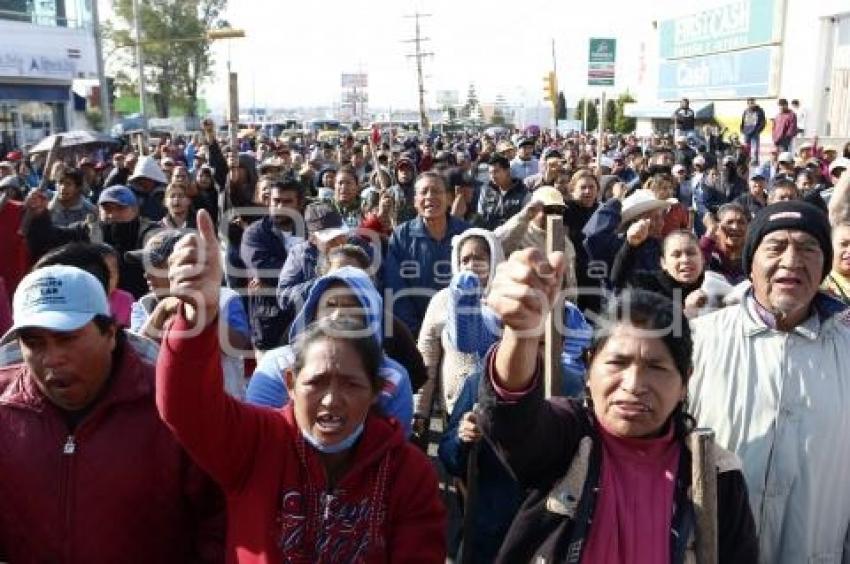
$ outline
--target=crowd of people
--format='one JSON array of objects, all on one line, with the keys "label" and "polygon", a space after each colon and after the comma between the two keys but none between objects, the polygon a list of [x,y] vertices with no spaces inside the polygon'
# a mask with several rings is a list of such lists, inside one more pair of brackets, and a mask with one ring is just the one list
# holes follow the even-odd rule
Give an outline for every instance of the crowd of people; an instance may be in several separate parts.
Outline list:
[{"label": "crowd of people", "polygon": [[[12,151],[0,167],[0,562],[40,562],[494,562],[676,563],[692,561],[699,544],[688,438],[697,425],[715,432],[717,549],[720,563],[842,562],[850,559],[850,493],[843,480],[850,465],[850,389],[844,376],[850,357],[850,149],[800,142],[783,106],[766,159],[758,159],[765,113],[751,100],[740,122],[744,145],[717,143],[695,135],[693,113],[685,99],[674,117],[675,134],[650,137],[509,131],[498,139],[477,131],[400,138],[375,130],[368,140],[344,135],[335,144],[291,137],[222,138],[210,119],[197,135],[76,158],[62,156],[46,171],[43,157]],[[547,345],[560,352],[560,364],[544,369]],[[548,370],[558,371],[559,390],[547,390]],[[562,220],[563,237],[549,233],[551,217]],[[550,312],[558,327],[545,337]]]}]

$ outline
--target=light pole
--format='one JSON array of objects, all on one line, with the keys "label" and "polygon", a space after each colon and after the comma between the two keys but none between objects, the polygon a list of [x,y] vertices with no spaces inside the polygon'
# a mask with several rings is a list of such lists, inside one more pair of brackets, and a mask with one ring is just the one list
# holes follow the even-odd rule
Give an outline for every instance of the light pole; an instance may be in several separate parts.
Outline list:
[{"label": "light pole", "polygon": [[[133,0],[132,4],[133,10],[134,29],[137,69],[139,77],[139,93],[140,111],[142,126],[142,133],[146,139],[148,133],[145,97],[145,83],[143,53],[143,42],[141,38],[141,30],[139,12],[139,0]],[[203,36],[152,41],[146,43],[158,43],[166,41],[170,43],[176,43],[195,42],[204,39],[212,41],[222,39],[241,38],[246,36],[244,30],[230,27],[205,31]]]},{"label": "light pole", "polygon": [[97,0],[93,0],[92,5],[93,30],[95,45],[95,50],[98,79],[100,87],[100,100],[102,119],[102,129],[104,133],[109,133],[111,124],[111,115],[107,81],[105,75],[105,68],[103,56],[102,41]]},{"label": "light pole", "polygon": [[143,138],[147,139],[147,122],[145,98],[145,86],[144,67],[142,46],[140,24],[138,0],[133,0],[132,5],[133,9],[134,29],[137,64],[139,79],[139,91],[140,111],[142,131]]}]

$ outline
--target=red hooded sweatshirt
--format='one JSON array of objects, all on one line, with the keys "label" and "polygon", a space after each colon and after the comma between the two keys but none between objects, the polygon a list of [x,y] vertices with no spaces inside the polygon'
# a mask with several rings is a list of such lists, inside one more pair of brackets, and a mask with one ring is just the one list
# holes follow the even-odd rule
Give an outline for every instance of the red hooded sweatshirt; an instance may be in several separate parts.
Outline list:
[{"label": "red hooded sweatshirt", "polygon": [[178,338],[177,332],[187,332],[186,320],[180,315],[163,341],[157,368],[157,403],[161,416],[192,456],[223,488],[228,498],[228,562],[253,563],[361,563],[394,562],[441,563],[445,561],[445,511],[439,495],[436,473],[423,453],[406,441],[399,423],[370,413],[361,440],[356,446],[351,468],[331,491],[317,452],[304,441],[296,424],[291,403],[279,410],[247,405],[224,394],[215,322],[195,337]]}]

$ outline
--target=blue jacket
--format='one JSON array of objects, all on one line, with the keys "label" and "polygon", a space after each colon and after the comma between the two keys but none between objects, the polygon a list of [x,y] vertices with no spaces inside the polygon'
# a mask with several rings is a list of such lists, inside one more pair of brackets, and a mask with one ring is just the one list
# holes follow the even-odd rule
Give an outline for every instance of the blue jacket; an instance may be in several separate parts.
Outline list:
[{"label": "blue jacket", "polygon": [[[622,245],[626,244],[624,232],[617,232],[621,221],[621,202],[617,199],[611,199],[599,207],[584,227],[583,232],[585,236],[584,246],[591,262],[600,262],[605,264],[607,274],[606,280],[610,281],[614,260]],[[634,268],[641,270],[654,271],[660,268],[661,248],[659,242],[649,238],[636,249]]]},{"label": "blue jacket", "polygon": [[[289,337],[291,343],[314,320],[319,299],[331,283],[340,281],[348,285],[358,297],[364,310],[371,334],[382,344],[384,335],[384,316],[383,301],[367,274],[363,270],[353,267],[343,267],[326,276],[316,279],[308,293],[306,301],[291,326]],[[251,378],[246,397],[248,403],[280,408],[288,402],[288,396],[283,378],[284,371],[294,365],[294,353],[289,345],[266,352]],[[379,397],[378,404],[384,414],[397,419],[409,436],[413,411],[412,388],[407,370],[384,353],[379,370],[384,385]]]},{"label": "blue jacket", "polygon": [[296,307],[304,302],[310,289],[315,281],[319,256],[318,246],[309,241],[303,241],[291,247],[279,275],[277,287],[277,297],[280,308],[285,311]]},{"label": "blue jacket", "polygon": [[240,256],[254,277],[259,276],[265,286],[273,286],[277,284],[280,272],[287,258],[287,253],[282,238],[276,233],[271,217],[265,216],[247,227],[243,234],[240,247]]},{"label": "blue jacket", "polygon": [[408,326],[415,337],[417,336],[430,299],[437,291],[447,286],[452,276],[451,258],[452,252],[452,238],[470,227],[468,223],[453,217],[449,216],[446,234],[441,241],[434,240],[427,231],[422,219],[417,217],[397,227],[391,236],[384,265],[383,278],[385,290],[392,290],[392,312]]},{"label": "blue jacket", "polygon": [[[478,444],[478,492],[475,513],[475,533],[473,550],[474,562],[487,563],[493,562],[512,521],[524,498],[523,491],[497,456],[486,440],[481,440]],[[470,444],[461,442],[458,436],[458,428],[463,415],[472,410],[478,399],[478,390],[481,373],[479,368],[466,379],[451,414],[447,428],[441,439],[438,449],[439,458],[449,473],[466,481]]]}]

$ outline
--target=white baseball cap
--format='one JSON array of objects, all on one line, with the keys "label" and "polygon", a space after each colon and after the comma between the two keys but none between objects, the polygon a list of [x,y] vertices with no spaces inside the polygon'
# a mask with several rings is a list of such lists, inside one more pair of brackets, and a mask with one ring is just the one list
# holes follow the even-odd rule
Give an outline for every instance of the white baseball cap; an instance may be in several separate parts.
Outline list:
[{"label": "white baseball cap", "polygon": [[88,272],[76,267],[61,265],[55,265],[37,269],[25,276],[16,289],[13,301],[13,326],[0,340],[0,345],[16,339],[19,329],[32,327],[62,332],[76,331],[88,323],[97,315],[111,316],[104,286],[96,277]]}]

